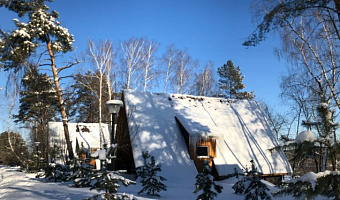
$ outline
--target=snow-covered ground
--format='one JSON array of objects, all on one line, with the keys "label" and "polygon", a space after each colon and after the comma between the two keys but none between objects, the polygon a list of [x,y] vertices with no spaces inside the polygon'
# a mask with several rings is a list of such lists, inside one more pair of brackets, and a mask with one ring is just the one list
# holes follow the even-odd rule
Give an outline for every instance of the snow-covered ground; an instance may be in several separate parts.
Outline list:
[{"label": "snow-covered ground", "polygon": [[[0,165],[0,199],[5,200],[37,200],[35,199],[44,200],[48,200],[52,199],[57,200],[78,200],[85,199],[98,193],[94,190],[91,191],[87,188],[76,188],[70,187],[71,182],[65,183],[44,182],[40,179],[35,178],[36,174],[30,173],[19,172],[18,168],[3,166]],[[191,180],[184,182],[175,182],[177,181],[172,179],[170,174],[168,179],[165,183],[169,189],[160,193],[162,197],[158,198],[152,198],[145,195],[139,195],[137,194],[141,187],[140,183],[126,187],[122,186],[119,190],[119,192],[124,193],[133,194],[137,200],[162,199],[169,200],[179,200],[196,199],[197,195],[193,193],[195,188]],[[231,180],[226,180],[217,182],[218,184],[223,186],[223,191],[217,196],[216,200],[243,200],[245,196],[236,195],[231,187],[235,181],[235,179]],[[287,200],[294,199],[290,197],[283,197],[279,198],[275,198],[273,199]],[[270,187],[272,191],[277,189],[271,185]],[[323,199],[322,197],[317,200]]]}]

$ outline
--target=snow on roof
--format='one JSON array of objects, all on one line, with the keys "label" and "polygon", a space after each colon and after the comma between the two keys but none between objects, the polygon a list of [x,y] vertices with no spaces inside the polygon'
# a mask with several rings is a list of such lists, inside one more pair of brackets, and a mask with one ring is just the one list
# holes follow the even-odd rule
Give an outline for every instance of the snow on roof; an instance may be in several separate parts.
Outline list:
[{"label": "snow on roof", "polygon": [[291,173],[291,167],[284,153],[280,150],[269,150],[279,145],[275,136],[271,130],[258,104],[254,101],[243,100],[239,100],[229,104],[215,102],[207,110],[215,121],[216,125],[224,135],[224,140],[219,142],[217,145],[217,156],[214,160],[215,164],[220,175],[226,175],[235,169],[239,171],[244,170],[247,166],[250,167],[250,160],[253,160],[255,165],[258,169],[258,171],[264,174],[270,174]]},{"label": "snow on roof", "polygon": [[[102,123],[100,128],[99,123],[68,123],[69,132],[70,136],[70,140],[72,141],[72,145],[74,152],[76,149],[76,139],[80,147],[82,143],[85,148],[100,148],[100,138],[99,136],[104,134],[105,141],[109,144],[110,142],[109,137],[110,139],[110,134],[108,124]],[[48,126],[50,133],[50,141],[52,145],[56,143],[65,146],[65,142],[64,131],[62,122],[48,122]],[[76,129],[78,125],[79,129]],[[103,132],[100,134],[100,130]]]},{"label": "snow on roof", "polygon": [[220,176],[226,175],[234,172],[235,167],[237,170],[245,169],[246,165],[250,166],[250,160],[254,160],[255,164],[260,172],[265,174],[290,173],[291,169],[287,159],[282,151],[269,151],[279,144],[269,127],[257,103],[253,101],[241,100],[228,100],[219,98],[203,97],[175,94],[162,94],[136,91],[132,90],[124,90],[124,101],[129,118],[128,119],[129,129],[132,140],[132,146],[136,167],[143,165],[142,151],[147,151],[154,156],[156,160],[166,166],[192,170],[196,175],[196,170],[193,162],[190,158],[185,142],[175,119],[176,116],[191,135],[214,136],[218,137],[217,145],[217,157],[213,160]]}]

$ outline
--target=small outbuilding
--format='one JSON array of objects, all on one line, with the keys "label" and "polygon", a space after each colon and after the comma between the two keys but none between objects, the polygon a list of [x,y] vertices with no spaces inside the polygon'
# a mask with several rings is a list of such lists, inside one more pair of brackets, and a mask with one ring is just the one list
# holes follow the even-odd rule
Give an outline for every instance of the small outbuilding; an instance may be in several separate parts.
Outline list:
[{"label": "small outbuilding", "polygon": [[[109,125],[104,123],[101,124],[97,123],[68,123],[68,127],[69,131],[71,144],[75,155],[79,154],[79,150],[86,149],[86,153],[92,153],[101,148],[103,148],[104,143],[110,144],[110,138]],[[50,147],[60,147],[59,151],[61,155],[67,155],[66,140],[65,140],[63,124],[62,122],[49,122],[48,124]],[[86,155],[78,155],[83,157]],[[80,153],[83,154],[84,152]]]}]

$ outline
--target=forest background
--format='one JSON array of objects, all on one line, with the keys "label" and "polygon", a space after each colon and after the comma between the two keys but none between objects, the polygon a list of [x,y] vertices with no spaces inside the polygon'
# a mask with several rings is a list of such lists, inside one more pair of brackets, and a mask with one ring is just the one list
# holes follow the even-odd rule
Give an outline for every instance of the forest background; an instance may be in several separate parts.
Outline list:
[{"label": "forest background", "polygon": [[[102,1],[98,4],[91,1],[74,1],[68,2],[62,0],[49,4],[51,8],[57,10],[61,16],[59,20],[74,36],[75,41],[73,46],[76,51],[64,55],[57,60],[59,68],[76,56],[82,63],[60,73],[63,77],[88,70],[94,71],[94,67],[86,55],[89,38],[95,43],[106,40],[112,43],[114,51],[121,47],[121,43],[127,41],[133,37],[137,39],[143,38],[151,42],[155,42],[158,47],[155,53],[155,69],[162,71],[163,75],[156,78],[149,85],[147,91],[164,92],[164,71],[166,66],[161,60],[169,45],[186,53],[196,65],[191,71],[191,75],[202,73],[204,68],[208,63],[213,68],[212,74],[218,81],[217,69],[227,62],[227,60],[232,60],[235,66],[240,66],[242,73],[245,77],[243,81],[248,91],[255,91],[256,100],[263,100],[273,107],[281,109],[279,81],[279,77],[285,65],[284,61],[279,61],[273,50],[279,43],[278,37],[271,35],[267,41],[255,48],[248,48],[242,45],[247,36],[256,28],[256,24],[252,23],[251,10],[251,1],[244,2],[226,1],[216,1],[212,3],[204,1],[195,2],[167,1],[147,1],[143,2],[135,1]],[[1,7],[0,18],[0,29],[10,30],[15,27],[12,19],[17,18],[16,14]],[[114,59],[114,66],[120,66],[123,52],[116,52]],[[1,71],[0,87],[5,88],[8,73]],[[62,79],[62,88],[70,87],[72,78]],[[3,102],[1,107],[2,113],[7,113],[11,99],[7,102]],[[3,116],[1,130],[7,130],[7,116]],[[177,92],[175,87],[168,87],[167,92]],[[1,90],[0,94],[5,96],[5,90]],[[50,73],[46,69],[43,73]],[[121,77],[117,73],[116,77]]]}]

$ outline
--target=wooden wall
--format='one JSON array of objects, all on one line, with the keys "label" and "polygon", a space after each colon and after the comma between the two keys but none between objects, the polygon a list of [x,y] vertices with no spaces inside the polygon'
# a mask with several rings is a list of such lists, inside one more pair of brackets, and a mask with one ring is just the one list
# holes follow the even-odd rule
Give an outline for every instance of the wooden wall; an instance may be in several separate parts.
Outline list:
[{"label": "wooden wall", "polygon": [[[196,167],[199,172],[202,171],[202,170],[204,166],[204,162],[208,160],[209,161],[209,165],[212,167],[213,162],[213,158],[217,157],[216,156],[216,138],[211,136],[209,137],[199,137],[195,136],[190,138],[191,141],[190,142],[189,148],[190,154],[191,159],[194,160]],[[209,157],[205,158],[206,157],[197,157],[197,153],[196,148],[198,146],[208,146],[209,152]]]},{"label": "wooden wall", "polygon": [[[125,103],[124,103],[119,112],[119,114],[117,120],[116,139],[115,137],[118,147],[117,145],[116,154],[117,158],[115,160],[115,169],[118,170],[127,170],[129,174],[130,173],[134,173],[135,169],[135,168],[132,149],[131,144],[131,140],[128,125],[128,115],[126,112]],[[122,99],[124,99],[123,96]]]},{"label": "wooden wall", "polygon": [[198,139],[196,135],[195,137],[191,137],[190,140],[189,146],[190,152],[190,156],[193,160],[197,158],[197,154],[196,147],[199,146],[208,146],[209,150],[209,157],[214,158],[216,157],[216,138],[212,137],[213,136],[207,137],[199,137]]}]

